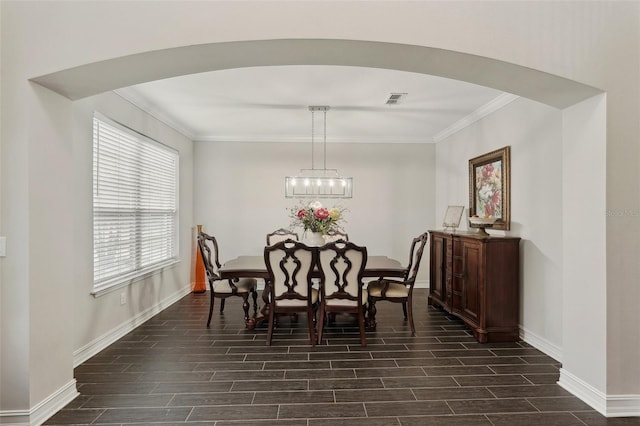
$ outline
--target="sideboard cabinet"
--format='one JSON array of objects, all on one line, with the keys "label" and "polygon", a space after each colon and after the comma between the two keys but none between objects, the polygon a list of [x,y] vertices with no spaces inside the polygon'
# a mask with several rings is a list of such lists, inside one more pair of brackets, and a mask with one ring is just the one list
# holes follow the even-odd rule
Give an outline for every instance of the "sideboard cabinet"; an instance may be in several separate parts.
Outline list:
[{"label": "sideboard cabinet", "polygon": [[452,233],[440,231],[430,231],[430,287],[428,304],[438,306],[463,320],[473,331],[476,340],[482,343],[489,342],[514,341],[519,339],[519,238],[515,237],[482,236],[475,233]]}]

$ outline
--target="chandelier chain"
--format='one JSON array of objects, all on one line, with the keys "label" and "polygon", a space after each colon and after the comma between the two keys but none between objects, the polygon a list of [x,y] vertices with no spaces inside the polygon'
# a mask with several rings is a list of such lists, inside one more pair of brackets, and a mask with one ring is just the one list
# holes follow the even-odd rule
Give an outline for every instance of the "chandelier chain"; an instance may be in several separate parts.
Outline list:
[{"label": "chandelier chain", "polygon": [[315,111],[311,110],[311,122],[312,120],[311,127],[311,169],[313,170],[315,169],[314,152],[315,151],[314,146],[314,140],[315,130],[314,132],[315,127],[314,122],[315,124],[315,119],[314,117]]},{"label": "chandelier chain", "polygon": [[[337,169],[327,169],[327,111],[331,108],[328,106],[308,106],[311,113],[311,169],[301,169],[299,176],[285,176],[285,197],[290,198],[352,198],[353,184],[353,178],[349,177],[341,177]],[[321,154],[323,156],[322,168],[316,168],[315,157],[316,157],[315,146],[316,111],[323,111],[323,139],[322,137],[323,149]]]},{"label": "chandelier chain", "polygon": [[323,141],[324,148],[323,165],[323,169],[325,170],[327,169],[326,164],[326,131],[327,117],[327,113],[328,112],[324,111],[324,129],[323,136],[324,134]]}]

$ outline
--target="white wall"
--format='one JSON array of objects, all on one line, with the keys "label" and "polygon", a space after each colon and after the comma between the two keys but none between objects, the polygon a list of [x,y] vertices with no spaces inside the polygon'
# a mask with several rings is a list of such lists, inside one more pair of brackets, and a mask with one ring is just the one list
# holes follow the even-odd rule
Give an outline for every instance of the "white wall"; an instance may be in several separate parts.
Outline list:
[{"label": "white wall", "polygon": [[[300,168],[310,168],[311,144],[283,143],[234,143],[195,142],[195,220],[207,232],[216,236],[220,245],[222,261],[240,255],[262,255],[266,234],[282,227],[288,228],[291,223],[288,210],[303,201],[284,198],[284,176],[297,174]],[[346,208],[344,228],[353,242],[367,246],[370,255],[386,255],[407,264],[411,239],[434,226],[434,146],[430,144],[327,144],[327,168],[337,168],[343,176],[351,176],[354,180],[354,198],[341,200],[329,199],[319,200],[327,207],[338,205]],[[418,280],[428,280],[428,256],[424,256]]]},{"label": "white wall", "polygon": [[[562,309],[564,321],[562,325],[566,348],[559,383],[600,411],[614,410],[621,414],[634,413],[632,400],[611,398],[609,405],[603,389],[607,388],[608,377],[603,370],[591,368],[594,364],[601,365],[607,363],[609,357],[606,342],[609,337],[607,316],[615,315],[619,308],[612,306],[608,311],[602,311],[599,306],[609,306],[607,287],[602,285],[607,273],[607,265],[601,261],[606,251],[606,226],[601,219],[606,216],[605,201],[607,196],[605,170],[600,166],[606,159],[606,148],[597,141],[606,133],[606,95],[600,95],[587,100],[563,111],[563,163],[562,180],[564,189],[571,195],[563,198],[563,257],[564,261],[563,286],[565,297]],[[611,351],[614,359],[618,358],[617,351]],[[579,378],[575,371],[585,372]],[[614,368],[618,368],[617,363],[613,362]],[[592,265],[589,269],[584,265]]]},{"label": "white wall", "polygon": [[[60,168],[54,168],[48,178],[67,182],[70,172],[61,169],[72,164],[64,141],[71,130],[70,104],[59,95],[44,95],[27,82],[29,78],[133,54],[167,48],[234,41],[286,39],[322,39],[371,41],[451,50],[462,65],[453,68],[452,63],[427,65],[455,79],[475,74],[501,87],[508,83],[516,94],[534,93],[543,98],[563,97],[561,79],[588,84],[607,93],[606,143],[601,137],[596,143],[606,147],[606,209],[632,213],[640,211],[640,103],[637,94],[640,89],[640,2],[499,2],[467,1],[453,2],[180,2],[106,2],[0,2],[1,79],[2,208],[0,229],[7,238],[8,257],[1,259],[2,321],[1,410],[26,415],[56,389],[63,388],[71,377],[70,362],[56,355],[50,368],[60,371],[52,376],[38,365],[29,366],[31,352],[41,352],[47,341],[36,328],[47,318],[55,318],[60,311],[69,312],[75,300],[65,280],[75,275],[72,264],[64,261],[46,283],[37,281],[49,264],[33,260],[37,232],[46,230],[47,248],[60,243],[59,251],[83,256],[63,232],[71,226],[70,217],[40,217],[48,206],[36,197],[53,190],[48,196],[63,200],[73,199],[70,188],[60,188],[43,181],[37,168],[48,151],[62,149],[53,158],[61,157]],[[637,260],[640,255],[638,214],[606,217],[606,253],[597,265],[582,265],[600,271],[606,262],[606,282],[597,283],[606,289],[606,302],[598,304],[597,295],[585,295],[600,317],[606,311],[606,336],[597,336],[598,352],[607,351],[605,366],[600,356],[583,353],[586,363],[606,375],[606,390],[601,383],[590,383],[605,395],[625,396],[638,413],[640,405],[640,340],[636,338],[640,324],[640,268]],[[106,74],[126,85],[134,81],[144,81],[180,67],[176,61],[164,60],[161,71],[143,64],[125,76],[113,71],[113,63],[101,62],[101,73],[92,74],[85,84],[102,83]],[[478,56],[521,66],[493,67],[502,71],[490,77],[480,68],[466,67]],[[559,76],[552,87],[534,84],[521,76],[547,73]],[[54,324],[64,343],[77,340],[63,324]],[[50,294],[42,286],[59,288],[55,306],[41,301]],[[217,59],[222,63],[239,66],[242,60],[231,53]],[[378,66],[394,67],[395,63],[383,57],[374,57]],[[401,59],[418,65],[429,60],[418,55]],[[344,63],[363,52],[344,51]],[[287,63],[287,52],[279,52],[282,56],[273,59],[274,63]],[[582,366],[576,377],[588,379],[590,374]],[[58,231],[47,225],[62,223]],[[577,223],[592,224],[576,216]],[[565,188],[565,198],[572,194]]]},{"label": "white wall", "polygon": [[488,152],[511,145],[511,229],[507,231],[490,230],[490,234],[517,236],[523,239],[520,244],[520,323],[523,338],[557,359],[562,360],[562,309],[563,305],[562,246],[562,111],[527,99],[519,98],[501,109],[438,143],[436,153],[436,212],[444,212],[447,205],[466,205],[461,228],[468,229],[465,219],[468,215],[469,193],[468,160]]},{"label": "white wall", "polygon": [[[191,253],[193,245],[192,234],[193,212],[193,142],[142,111],[114,93],[108,93],[73,102],[73,163],[71,169],[73,173],[74,196],[70,201],[74,215],[73,225],[75,266],[73,279],[74,317],[73,350],[76,354],[76,362],[84,356],[77,353],[84,350],[89,354],[101,344],[99,338],[114,332],[117,328],[155,307],[183,294],[190,285]],[[147,278],[138,280],[127,286],[97,297],[91,296],[93,275],[92,206],[92,164],[93,116],[94,110],[147,136],[177,150],[180,156],[179,169],[179,254],[181,262]],[[120,293],[125,293],[126,304],[120,305]]]},{"label": "white wall", "polygon": [[[29,337],[29,374],[31,386],[29,393],[32,400],[42,400],[59,387],[60,382],[73,389],[69,375],[73,367],[73,360],[68,356],[73,347],[73,337],[67,329],[75,320],[72,310],[58,310],[75,292],[72,272],[76,264],[74,256],[77,252],[70,243],[73,238],[74,211],[69,212],[69,206],[73,204],[73,193],[62,189],[73,187],[73,138],[68,123],[70,103],[49,91],[33,86],[36,106],[32,111],[31,119],[42,124],[28,128],[32,139],[28,146],[31,161],[28,174],[29,198],[29,207],[42,214],[32,214],[28,216],[29,260],[37,260],[38,268],[28,268],[29,306],[28,311]],[[51,363],[59,368],[50,368]]]}]

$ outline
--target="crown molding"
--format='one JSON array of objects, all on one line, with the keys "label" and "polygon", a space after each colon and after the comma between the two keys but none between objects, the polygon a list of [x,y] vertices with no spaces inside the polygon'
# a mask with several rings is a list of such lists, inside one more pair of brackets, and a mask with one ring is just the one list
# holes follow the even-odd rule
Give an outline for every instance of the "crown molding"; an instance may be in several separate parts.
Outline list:
[{"label": "crown molding", "polygon": [[507,105],[520,97],[520,96],[507,93],[502,93],[491,101],[490,101],[465,117],[459,120],[433,137],[433,142],[437,143],[456,133]]},{"label": "crown molding", "polygon": [[[214,142],[255,143],[311,143],[310,139],[306,137],[276,136],[263,137],[247,136],[244,137],[236,135],[214,135],[192,138],[196,142]],[[327,138],[327,144],[331,144],[338,143],[342,144],[349,143],[359,144],[363,143],[372,144],[430,144],[434,142],[429,139],[407,138],[374,137],[374,138],[359,137],[357,138]],[[316,144],[322,144],[323,142],[316,142]]]},{"label": "crown molding", "polygon": [[[264,137],[233,135],[195,135],[183,125],[174,120],[169,116],[156,109],[148,102],[134,91],[128,88],[122,88],[112,91],[126,101],[193,141],[202,142],[234,142],[271,143],[275,142],[294,143],[306,143],[310,141],[307,137],[276,136]],[[349,143],[392,144],[396,143],[413,144],[437,143],[491,114],[519,98],[519,96],[507,93],[503,93],[434,136],[431,140],[416,138],[371,137],[353,138],[328,138],[326,143]]]},{"label": "crown molding", "polygon": [[151,116],[184,136],[192,141],[195,139],[195,135],[184,126],[177,122],[167,115],[157,110],[143,98],[139,96],[132,90],[128,88],[122,88],[112,91],[123,99]]}]

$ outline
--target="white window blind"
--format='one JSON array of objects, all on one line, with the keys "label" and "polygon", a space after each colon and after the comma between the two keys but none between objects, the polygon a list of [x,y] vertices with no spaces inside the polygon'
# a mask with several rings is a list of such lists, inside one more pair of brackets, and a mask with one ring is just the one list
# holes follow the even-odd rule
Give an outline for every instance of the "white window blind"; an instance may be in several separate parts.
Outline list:
[{"label": "white window blind", "polygon": [[93,173],[93,229],[94,251],[94,293],[160,268],[175,261],[178,253],[177,247],[178,163],[179,158],[177,152],[163,145],[97,114],[94,118]]}]

